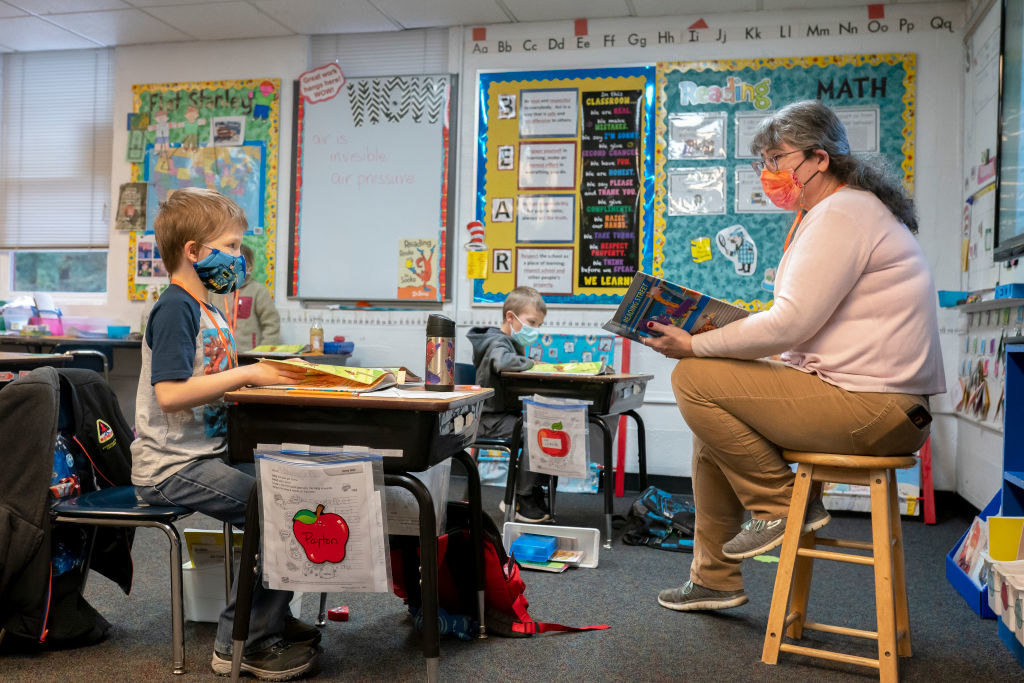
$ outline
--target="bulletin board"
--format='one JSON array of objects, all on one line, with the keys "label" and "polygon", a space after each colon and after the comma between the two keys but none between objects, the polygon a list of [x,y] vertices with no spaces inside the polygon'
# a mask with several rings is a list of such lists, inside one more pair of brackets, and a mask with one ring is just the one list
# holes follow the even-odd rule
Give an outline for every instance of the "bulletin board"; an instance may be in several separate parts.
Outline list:
[{"label": "bulletin board", "polygon": [[763,193],[758,175],[752,170],[749,143],[761,118],[786,104],[805,99],[819,99],[834,109],[846,127],[854,154],[883,154],[900,170],[911,193],[914,173],[915,54],[879,54],[658,63],[657,86],[653,274],[756,311],[770,307],[775,270],[782,254],[784,238],[795,214],[775,208]]},{"label": "bulletin board", "polygon": [[499,303],[516,286],[528,285],[537,288],[548,303],[617,305],[637,270],[650,269],[652,254],[651,205],[652,201],[654,66],[621,68],[481,73],[479,79],[476,218],[484,227],[483,241],[467,248],[486,251],[486,267],[474,283],[474,303]]},{"label": "bulletin board", "polygon": [[447,300],[448,240],[448,217],[451,213],[452,183],[453,98],[455,75],[443,74],[350,78],[329,98],[312,101],[296,89],[295,167],[289,248],[289,296],[310,300],[353,301],[360,303],[429,303]]},{"label": "bulletin board", "polygon": [[167,276],[151,229],[160,205],[172,191],[186,187],[203,187],[219,191],[238,203],[247,216],[248,228],[243,241],[254,251],[255,263],[247,265],[250,276],[274,291],[279,127],[280,79],[258,79],[133,85],[133,106],[127,122],[129,132],[126,159],[132,162],[132,181],[146,183],[145,230],[129,235],[129,256],[128,299],[145,300],[148,285],[167,285]]}]

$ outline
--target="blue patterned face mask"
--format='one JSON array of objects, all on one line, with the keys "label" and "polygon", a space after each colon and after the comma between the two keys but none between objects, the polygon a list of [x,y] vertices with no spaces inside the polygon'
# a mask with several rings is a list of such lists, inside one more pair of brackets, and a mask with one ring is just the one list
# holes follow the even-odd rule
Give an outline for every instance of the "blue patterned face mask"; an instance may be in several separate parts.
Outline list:
[{"label": "blue patterned face mask", "polygon": [[244,281],[246,272],[246,263],[243,256],[232,256],[211,247],[211,254],[192,265],[204,286],[209,290],[219,294],[229,293],[237,289],[240,283]]}]

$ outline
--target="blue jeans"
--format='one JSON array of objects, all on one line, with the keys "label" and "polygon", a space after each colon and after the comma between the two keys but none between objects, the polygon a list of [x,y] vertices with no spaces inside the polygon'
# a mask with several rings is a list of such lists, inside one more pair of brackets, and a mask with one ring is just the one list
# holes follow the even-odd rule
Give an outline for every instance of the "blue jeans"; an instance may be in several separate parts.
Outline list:
[{"label": "blue jeans", "polygon": [[[194,461],[155,486],[136,487],[137,495],[144,502],[154,505],[171,504],[186,507],[237,527],[243,527],[251,488],[256,481],[252,464],[230,466],[220,459],[213,458]],[[263,587],[262,577],[258,576],[254,586],[249,635],[245,645],[245,653],[250,654],[275,644],[280,641],[293,592],[273,590]],[[230,600],[220,616],[215,643],[215,651],[230,655],[232,648],[232,629],[238,580],[232,585]]]}]

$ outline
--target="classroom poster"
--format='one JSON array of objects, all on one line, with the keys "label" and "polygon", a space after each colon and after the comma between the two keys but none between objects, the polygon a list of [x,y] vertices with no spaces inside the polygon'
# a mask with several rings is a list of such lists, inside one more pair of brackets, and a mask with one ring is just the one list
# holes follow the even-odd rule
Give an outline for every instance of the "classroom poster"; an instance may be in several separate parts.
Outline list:
[{"label": "classroom poster", "polygon": [[833,108],[845,126],[853,153],[882,153],[902,174],[911,192],[914,174],[914,128],[916,64],[914,54],[881,54],[658,63],[657,76],[653,274],[755,311],[771,306],[774,272],[782,254],[783,242],[795,214],[774,207],[763,193],[758,176],[751,167],[750,142],[763,116],[789,103],[805,99],[819,99]]},{"label": "classroom poster", "polygon": [[[533,285],[549,303],[616,304],[637,271],[651,266],[651,203],[653,199],[653,67],[482,73],[479,78],[480,113],[477,158],[477,218],[485,227],[485,243],[495,257],[495,266],[482,278],[474,280],[474,303],[498,303],[516,286]],[[511,267],[498,268],[498,261]]]},{"label": "classroom poster", "polygon": [[243,79],[245,80],[133,85],[133,112],[128,116],[129,138],[128,159],[132,161],[132,182],[146,183],[144,220],[145,232],[129,234],[129,260],[128,299],[145,300],[147,284],[167,284],[161,261],[142,257],[146,247],[154,249],[152,226],[160,205],[172,191],[186,187],[205,187],[219,191],[240,204],[249,225],[243,240],[255,254],[255,263],[247,264],[250,274],[273,292],[275,283],[275,251],[277,212],[277,163],[279,136],[280,79]]}]

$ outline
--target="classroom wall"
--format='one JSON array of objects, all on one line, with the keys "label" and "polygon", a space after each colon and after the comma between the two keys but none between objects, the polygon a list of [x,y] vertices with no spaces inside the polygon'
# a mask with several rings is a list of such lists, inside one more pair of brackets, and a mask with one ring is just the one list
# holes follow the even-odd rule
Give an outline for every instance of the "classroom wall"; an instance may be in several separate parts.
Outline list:
[{"label": "classroom wall", "polygon": [[[917,109],[917,195],[921,217],[921,241],[940,287],[958,278],[956,253],[947,246],[959,227],[959,197],[946,189],[959,183],[962,11],[961,3],[913,6],[952,18],[955,30],[796,39],[745,44],[740,40],[722,44],[621,47],[609,51],[472,55],[465,40],[469,29],[453,28],[449,33],[450,71],[461,74],[460,117],[457,157],[458,208],[451,225],[461,246],[462,228],[473,215],[475,144],[476,73],[478,69],[554,68],[629,64],[681,59],[815,55],[874,52],[915,52],[918,56]],[[114,122],[123,122],[131,107],[131,85],[137,83],[260,77],[282,78],[279,207],[287,207],[291,173],[291,79],[309,67],[309,38],[283,38],[171,44],[116,49]],[[681,476],[690,475],[690,435],[676,408],[667,379],[674,363],[634,344],[631,354],[632,371],[655,374],[642,412],[647,426],[649,472]],[[356,360],[363,365],[402,361],[416,368],[423,351],[423,325],[426,315],[423,311],[369,312],[340,311],[325,314],[326,336],[341,334],[356,342]],[[118,317],[137,327],[143,304],[127,301],[127,237],[111,233],[107,306],[65,306],[73,314]],[[459,275],[465,272],[464,251],[457,245],[453,275],[455,300],[443,309],[459,320],[458,360],[470,361],[471,351],[463,335],[470,325],[497,323],[500,311],[472,305],[469,284]],[[957,490],[956,425],[945,396],[933,401],[936,417],[933,427],[936,488]],[[544,327],[552,331],[575,332],[597,329],[610,315],[607,309],[553,308]],[[311,319],[325,313],[305,310],[278,291],[276,296],[281,315],[284,342],[304,342]],[[852,9],[705,16],[709,23],[755,16],[758,23],[809,21],[815,17],[866,11],[863,6]],[[118,185],[128,180],[130,169],[124,158],[127,131],[115,125],[111,196],[116,198]],[[658,28],[666,19],[590,20],[590,33]],[[493,27],[520,39],[550,32],[564,33],[566,22]],[[286,264],[287,216],[278,216],[278,263]],[[956,356],[951,336],[943,319],[943,340],[947,361]],[[628,469],[635,470],[632,446]]]},{"label": "classroom wall", "polygon": [[[896,20],[891,31],[801,38],[746,41],[743,31],[727,31],[727,42],[680,43],[626,47],[628,34],[647,35],[664,27],[685,25],[682,20],[656,19],[589,20],[588,34],[596,44],[606,34],[616,33],[616,48],[526,52],[522,50],[473,52],[467,28],[464,34],[461,95],[462,107],[459,158],[459,227],[473,216],[476,102],[475,71],[625,65],[658,61],[904,52],[917,53],[918,78],[917,82],[916,195],[920,216],[920,239],[938,285],[959,282],[957,254],[949,248],[950,235],[958,234],[960,209],[958,192],[961,162],[961,75],[963,11],[962,3],[899,5],[901,11],[915,11],[918,30],[898,32]],[[690,476],[691,436],[676,407],[668,380],[674,362],[634,343],[631,355],[631,371],[654,374],[642,413],[647,429],[649,470],[655,473]],[[933,464],[936,489],[957,489],[956,424],[947,395],[933,398]],[[754,24],[764,26],[791,24],[800,27],[844,17],[863,19],[867,8],[860,8],[705,15],[709,26]],[[549,37],[566,34],[565,22],[541,24],[503,25],[488,28],[517,49],[526,38],[545,46]],[[610,316],[607,310],[552,309],[544,327],[576,329],[575,325],[597,328]],[[459,320],[476,323],[497,317],[491,310],[472,306],[471,284],[460,278],[457,294]],[[957,321],[946,316],[940,322],[948,387],[955,384]],[[930,16],[950,18],[953,30],[935,30],[928,27]],[[465,273],[465,252],[458,249],[457,273]],[[627,469],[635,470],[632,446]],[[895,14],[895,5],[886,5],[890,18]]]}]

